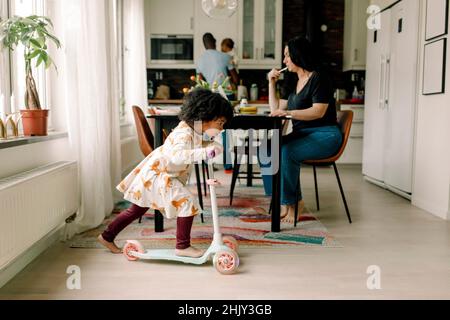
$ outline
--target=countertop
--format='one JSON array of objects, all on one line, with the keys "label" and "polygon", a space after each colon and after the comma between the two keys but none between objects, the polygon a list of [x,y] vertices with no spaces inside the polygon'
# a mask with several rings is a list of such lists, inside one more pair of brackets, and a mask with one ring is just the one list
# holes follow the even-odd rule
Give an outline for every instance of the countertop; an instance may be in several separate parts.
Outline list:
[{"label": "countertop", "polygon": [[[148,101],[149,105],[181,105],[183,104],[183,100],[172,99],[168,100],[159,100],[153,99]],[[266,100],[257,100],[255,101],[248,101],[248,104],[251,105],[267,105],[270,103]],[[232,101],[230,102],[234,105],[236,105],[240,102],[238,101]]]}]

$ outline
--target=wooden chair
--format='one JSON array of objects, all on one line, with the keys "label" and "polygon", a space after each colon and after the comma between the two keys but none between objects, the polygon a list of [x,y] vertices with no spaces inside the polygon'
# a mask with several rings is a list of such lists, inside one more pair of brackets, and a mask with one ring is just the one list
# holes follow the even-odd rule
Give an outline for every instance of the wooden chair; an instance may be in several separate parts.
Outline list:
[{"label": "wooden chair", "polygon": [[[137,131],[138,139],[140,148],[142,153],[146,158],[154,150],[155,140],[151,130],[144,113],[141,108],[137,106],[133,106],[132,109]],[[199,193],[199,201],[202,208],[203,206],[201,187],[200,188]],[[199,176],[197,173],[197,187],[201,186]],[[167,132],[163,131],[163,135],[164,141],[167,137]],[[196,172],[199,173],[199,168],[198,164],[195,164],[196,168]],[[201,216],[202,224],[204,221],[204,217],[202,212]],[[142,218],[139,221],[140,224],[142,222]]]},{"label": "wooden chair", "polygon": [[[344,152],[349,138],[353,119],[353,111],[349,110],[345,111],[338,111],[338,123],[341,129],[343,137],[343,142],[340,148],[336,154],[326,159],[314,160],[308,160],[303,162],[303,164],[313,166],[315,187],[316,202],[317,206],[317,210],[320,211],[319,200],[318,187],[317,176],[317,172],[316,168],[319,166],[333,166],[346,212],[348,220],[351,225],[352,221],[351,217],[347,203],[336,163]],[[297,225],[298,211],[298,197],[299,191],[297,188],[297,198],[295,212],[295,226]],[[300,182],[298,182],[298,188]]]}]

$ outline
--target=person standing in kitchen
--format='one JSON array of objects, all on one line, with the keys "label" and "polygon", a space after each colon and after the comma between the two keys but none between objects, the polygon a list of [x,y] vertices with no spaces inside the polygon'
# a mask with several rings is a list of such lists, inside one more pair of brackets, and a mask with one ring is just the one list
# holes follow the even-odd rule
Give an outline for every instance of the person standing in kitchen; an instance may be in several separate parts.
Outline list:
[{"label": "person standing in kitchen", "polygon": [[[305,37],[297,37],[290,40],[284,50],[284,63],[291,74],[296,76],[295,86],[287,88],[281,98],[276,95],[276,84],[281,74],[280,70],[273,69],[269,74],[269,99],[271,110],[271,116],[290,116],[293,121],[293,132],[287,136],[283,137],[281,170],[281,217],[283,222],[292,223],[295,219],[295,209],[297,192],[299,192],[299,218],[304,208],[304,203],[301,192],[301,185],[298,185],[301,165],[305,160],[314,160],[327,158],[335,154],[341,146],[343,137],[337,121],[337,114],[331,80],[327,74],[318,68],[311,43]],[[266,192],[271,195],[271,184]],[[267,167],[266,163],[261,167]]]},{"label": "person standing in kitchen", "polygon": [[[229,76],[232,84],[237,86],[239,82],[239,77],[235,67],[234,67],[231,56],[217,50],[217,41],[211,33],[205,33],[203,37],[203,42],[206,50],[202,55],[197,62],[196,71],[201,78],[208,82],[211,88],[214,86],[214,83],[221,84]],[[224,149],[225,151],[223,155],[224,168],[227,173],[232,173],[231,154],[227,146],[227,140],[230,140],[225,131],[222,135]]]},{"label": "person standing in kitchen", "polygon": [[235,50],[235,45],[234,41],[230,38],[224,38],[221,44],[221,50],[224,54],[225,53],[231,57],[231,62],[235,69],[237,73],[239,73],[238,66],[238,59],[237,54]]}]

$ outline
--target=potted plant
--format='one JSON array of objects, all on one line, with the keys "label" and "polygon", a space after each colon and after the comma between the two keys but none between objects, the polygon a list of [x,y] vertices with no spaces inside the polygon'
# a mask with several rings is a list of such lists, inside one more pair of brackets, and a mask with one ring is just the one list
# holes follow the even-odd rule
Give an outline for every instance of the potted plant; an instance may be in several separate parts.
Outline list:
[{"label": "potted plant", "polygon": [[47,135],[47,120],[49,110],[42,109],[32,70],[32,62],[35,61],[35,67],[39,67],[42,63],[46,70],[52,65],[56,66],[49,54],[48,43],[50,40],[56,44],[57,48],[61,47],[60,42],[49,30],[49,26],[54,27],[51,21],[48,17],[32,15],[34,16],[22,17],[16,16],[0,22],[0,43],[5,49],[9,49],[12,53],[20,43],[24,49],[25,74],[26,79],[25,106],[26,110],[21,110],[22,121],[24,130],[24,135],[29,136],[43,136]]}]

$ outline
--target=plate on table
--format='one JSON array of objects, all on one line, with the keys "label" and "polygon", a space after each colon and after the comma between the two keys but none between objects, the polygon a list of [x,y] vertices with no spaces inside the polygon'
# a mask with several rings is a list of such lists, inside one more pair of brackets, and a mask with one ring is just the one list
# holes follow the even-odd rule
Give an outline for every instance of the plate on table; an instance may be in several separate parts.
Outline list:
[{"label": "plate on table", "polygon": [[153,107],[149,108],[149,113],[155,115],[177,115],[180,113],[181,109],[181,107],[179,106],[167,106],[163,107]]}]

